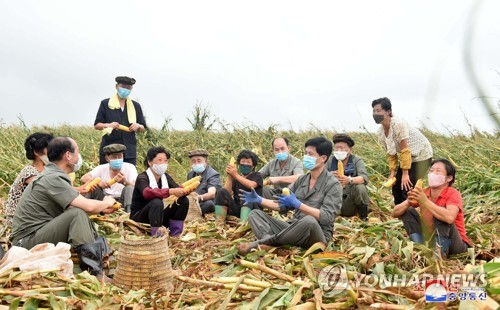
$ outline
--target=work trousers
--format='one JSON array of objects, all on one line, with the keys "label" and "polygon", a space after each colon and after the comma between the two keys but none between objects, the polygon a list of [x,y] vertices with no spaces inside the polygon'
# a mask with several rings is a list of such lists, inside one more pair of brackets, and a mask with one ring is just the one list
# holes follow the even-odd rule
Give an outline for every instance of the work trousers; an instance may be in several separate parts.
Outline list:
[{"label": "work trousers", "polygon": [[131,219],[135,221],[143,223],[147,223],[151,225],[151,227],[159,227],[164,226],[168,228],[169,226],[169,220],[177,220],[184,221],[187,215],[189,208],[189,200],[186,196],[178,198],[176,203],[169,207],[164,208],[164,204],[162,199],[158,198],[153,199],[141,209],[131,215]]},{"label": "work trousers", "polygon": [[[409,171],[410,182],[411,181],[414,186],[418,179],[426,178],[430,165],[432,161],[432,158],[431,158],[418,162],[413,162]],[[397,180],[392,188],[392,193],[395,201],[395,205],[399,204],[407,199],[407,191],[401,189],[402,169],[398,168],[396,175]]]},{"label": "work trousers", "polygon": [[344,190],[343,200],[340,215],[348,217],[358,214],[358,207],[363,206],[369,206],[369,197],[367,188],[365,184],[353,184],[347,186]]}]

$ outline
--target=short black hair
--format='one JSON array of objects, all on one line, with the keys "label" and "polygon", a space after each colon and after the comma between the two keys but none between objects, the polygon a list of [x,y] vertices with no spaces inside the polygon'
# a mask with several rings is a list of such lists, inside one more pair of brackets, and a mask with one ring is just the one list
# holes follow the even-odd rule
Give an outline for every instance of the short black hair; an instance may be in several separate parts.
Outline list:
[{"label": "short black hair", "polygon": [[383,110],[386,111],[391,111],[390,115],[392,118],[392,105],[390,99],[386,97],[384,97],[377,99],[373,100],[372,104],[372,108],[373,108],[377,105],[380,104]]},{"label": "short black hair", "polygon": [[278,138],[274,138],[272,141],[272,146],[274,149],[274,142],[278,139],[283,139],[285,142],[288,148],[289,144],[289,142],[287,138],[285,137],[276,137]]},{"label": "short black hair", "polygon": [[325,160],[325,164],[332,152],[333,146],[333,145],[331,141],[323,137],[317,137],[309,139],[305,143],[305,147],[311,146],[315,147],[317,153],[321,156],[326,155],[327,159]]},{"label": "short black hair", "polygon": [[60,161],[65,153],[69,151],[69,152],[73,153],[75,152],[75,148],[72,142],[69,137],[56,137],[50,141],[47,147],[47,155],[49,159],[49,161],[54,162]]},{"label": "short black hair", "polygon": [[436,159],[431,162],[431,167],[436,163],[442,163],[444,164],[447,175],[452,177],[452,180],[449,182],[448,183],[449,186],[452,186],[455,180],[456,170],[454,165],[448,160],[443,158],[438,158],[440,159]]},{"label": "short black hair", "polygon": [[237,164],[239,164],[241,159],[245,158],[246,159],[251,159],[253,167],[256,167],[258,163],[259,160],[257,155],[253,152],[249,150],[244,150],[240,152],[237,157]]},{"label": "short black hair", "polygon": [[148,150],[147,153],[144,163],[145,167],[149,167],[148,162],[152,161],[158,154],[162,153],[166,154],[167,159],[170,159],[170,154],[165,148],[161,146],[156,146],[158,147],[153,147]]},{"label": "short black hair", "polygon": [[38,153],[43,153],[43,150],[47,147],[49,143],[54,137],[50,134],[48,133],[36,132],[26,138],[24,145],[25,146],[26,156],[27,159],[34,160],[35,158],[35,152]]}]

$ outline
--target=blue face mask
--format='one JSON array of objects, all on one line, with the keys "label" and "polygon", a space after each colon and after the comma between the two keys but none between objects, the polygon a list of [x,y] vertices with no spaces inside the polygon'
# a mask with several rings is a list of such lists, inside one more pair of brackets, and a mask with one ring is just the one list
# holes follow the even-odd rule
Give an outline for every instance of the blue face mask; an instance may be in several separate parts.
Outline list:
[{"label": "blue face mask", "polygon": [[120,170],[123,164],[123,160],[121,157],[120,159],[116,159],[110,160],[109,164],[112,170]]},{"label": "blue face mask", "polygon": [[317,158],[308,155],[304,155],[303,160],[303,166],[305,169],[310,170],[314,169],[316,166],[316,162]]},{"label": "blue face mask", "polygon": [[123,99],[127,98],[131,92],[131,90],[129,89],[124,88],[120,87],[118,87],[118,96]]},{"label": "blue face mask", "polygon": [[285,161],[287,159],[288,155],[288,153],[284,152],[280,152],[282,153],[275,154],[276,159],[280,161]]},{"label": "blue face mask", "polygon": [[247,175],[251,172],[252,168],[252,166],[250,165],[244,165],[240,164],[239,166],[239,170],[242,175]]},{"label": "blue face mask", "polygon": [[205,169],[205,165],[203,164],[194,164],[193,166],[192,164],[192,169],[195,173],[199,174],[203,173]]}]

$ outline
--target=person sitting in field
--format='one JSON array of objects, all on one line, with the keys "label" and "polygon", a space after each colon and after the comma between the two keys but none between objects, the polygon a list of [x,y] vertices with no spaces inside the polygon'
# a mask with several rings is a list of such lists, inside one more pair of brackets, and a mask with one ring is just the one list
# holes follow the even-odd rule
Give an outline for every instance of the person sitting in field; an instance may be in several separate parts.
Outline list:
[{"label": "person sitting in field", "polygon": [[[99,165],[91,171],[82,176],[81,182],[86,183],[90,182],[98,177],[101,178],[99,185],[94,191],[98,193],[96,199],[102,200],[106,196],[112,196],[123,205],[126,212],[130,212],[130,208],[135,181],[137,177],[137,170],[135,166],[129,163],[123,162],[124,152],[126,148],[125,145],[119,144],[111,144],[104,147],[105,158],[108,163],[103,165]],[[110,180],[114,180],[114,184],[110,185]]]},{"label": "person sitting in field", "polygon": [[[228,179],[224,187],[219,190],[216,195],[216,204],[227,208],[227,214],[233,216],[240,217],[241,209],[244,203],[239,196],[239,189],[249,191],[253,189],[258,195],[262,195],[263,179],[261,174],[255,171],[255,168],[258,162],[258,158],[256,154],[248,150],[242,150],[237,157],[238,170],[234,165],[227,165],[225,170],[228,176]],[[261,207],[257,204],[249,203],[244,205],[252,209]]]},{"label": "person sitting in field", "polygon": [[[411,190],[408,195],[408,199],[396,205],[393,211],[392,216],[402,219],[406,231],[413,242],[422,243],[429,240],[433,237],[436,245],[440,250],[441,257],[466,252],[468,247],[472,245],[466,234],[462,198],[460,192],[452,186],[455,180],[455,167],[447,159],[436,159],[431,164],[429,172],[427,176],[429,187],[425,188],[416,187]],[[419,206],[420,214],[416,211]]]},{"label": "person sitting in field", "polygon": [[197,149],[189,152],[188,156],[190,160],[192,170],[187,175],[188,180],[197,176],[201,176],[200,184],[195,191],[198,195],[197,197],[203,216],[208,213],[214,212],[215,208],[215,196],[217,191],[223,186],[220,178],[220,174],[208,164],[208,152],[205,150]]},{"label": "person sitting in field", "polygon": [[273,140],[272,145],[275,158],[270,161],[263,167],[259,171],[264,179],[268,178],[266,184],[263,189],[263,197],[269,199],[273,199],[273,196],[281,193],[282,188],[287,186],[297,180],[298,176],[304,174],[302,162],[298,159],[290,154],[291,147],[290,146],[287,138],[281,137]]},{"label": "person sitting in field", "polygon": [[[143,223],[151,224],[151,236],[158,236],[162,234],[160,227],[164,226],[168,228],[171,236],[178,236],[182,233],[185,219],[189,209],[189,201],[187,197],[188,192],[178,185],[170,175],[166,173],[170,157],[170,153],[164,147],[153,147],[148,150],[144,164],[148,169],[137,176],[132,198],[131,213],[131,219]],[[169,207],[164,207],[163,199],[171,195],[177,197],[176,203]]]},{"label": "person sitting in field", "polygon": [[342,187],[337,179],[327,169],[325,165],[332,151],[332,143],[323,137],[308,139],[305,144],[305,153],[302,166],[310,172],[301,176],[290,186],[291,194],[279,196],[279,202],[263,198],[254,191],[242,191],[242,198],[248,203],[258,204],[269,209],[278,211],[289,209],[294,209],[294,217],[286,222],[275,218],[258,209],[252,210],[249,216],[249,222],[252,230],[258,240],[238,245],[238,253],[243,256],[260,245],[291,245],[306,248],[317,242],[326,243],[332,239],[334,221],[341,208],[342,202]]},{"label": "person sitting in field", "polygon": [[[332,172],[334,176],[338,179],[343,189],[343,200],[340,215],[350,217],[358,214],[359,218],[366,222],[368,215],[369,198],[368,191],[366,186],[369,180],[369,177],[363,160],[352,154],[352,148],[355,143],[351,137],[345,134],[337,134],[333,136],[334,150],[334,157],[331,156],[327,163],[327,169]],[[338,165],[341,161],[345,172],[340,176],[338,172]]]},{"label": "person sitting in field", "polygon": [[49,143],[53,138],[51,134],[39,132],[36,132],[27,137],[24,143],[26,158],[33,161],[31,164],[26,166],[22,169],[9,189],[8,197],[5,208],[6,220],[6,225],[10,226],[20,199],[25,189],[31,181],[43,171],[45,166],[49,161],[47,155],[47,147]]},{"label": "person sitting in field", "polygon": [[65,242],[71,244],[77,251],[81,268],[99,277],[103,276],[102,265],[103,245],[102,236],[98,241],[98,235],[93,222],[89,218],[88,214],[109,214],[115,211],[113,207],[115,200],[111,197],[106,197],[101,201],[88,199],[80,195],[78,191],[72,186],[68,173],[75,172],[80,168],[79,161],[80,157],[78,145],[73,139],[66,137],[57,137],[50,141],[47,148],[47,153],[49,161],[40,175],[27,186],[20,200],[13,219],[11,239],[13,245],[30,249],[36,245],[48,242],[52,243]]}]

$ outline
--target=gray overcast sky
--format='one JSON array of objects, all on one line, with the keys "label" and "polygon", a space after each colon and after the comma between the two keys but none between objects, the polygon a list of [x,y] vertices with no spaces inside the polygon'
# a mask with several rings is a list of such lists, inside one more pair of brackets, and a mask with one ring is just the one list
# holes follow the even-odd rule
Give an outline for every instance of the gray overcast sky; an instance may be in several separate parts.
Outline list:
[{"label": "gray overcast sky", "polygon": [[[129,75],[138,80],[130,97],[140,100],[150,126],[159,128],[167,117],[172,117],[173,129],[191,129],[186,118],[191,116],[193,105],[200,101],[211,106],[215,115],[227,123],[246,122],[261,126],[278,123],[282,129],[308,129],[311,123],[322,129],[357,130],[363,125],[373,132],[377,127],[371,117],[371,100],[385,95],[392,100],[394,113],[417,127],[423,123],[433,130],[444,132],[448,129],[469,132],[464,116],[480,130],[492,131],[496,128],[478,99],[465,74],[462,51],[468,15],[473,1],[180,1],[1,1],[0,20],[0,91],[2,95],[1,123],[16,124],[20,114],[28,125],[56,125],[60,124],[93,125],[99,102],[114,92],[114,76]],[[475,65],[487,93],[497,102],[500,97],[500,29],[498,19],[500,1],[484,0],[478,16],[473,47]]]}]

